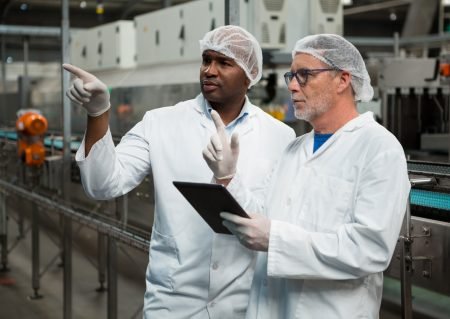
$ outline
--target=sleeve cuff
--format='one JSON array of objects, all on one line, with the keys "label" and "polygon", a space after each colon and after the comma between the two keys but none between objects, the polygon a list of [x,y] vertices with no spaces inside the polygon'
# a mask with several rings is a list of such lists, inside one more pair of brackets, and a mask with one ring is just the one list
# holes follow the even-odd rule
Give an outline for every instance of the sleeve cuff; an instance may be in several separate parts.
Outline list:
[{"label": "sleeve cuff", "polygon": [[80,146],[75,155],[75,159],[76,161],[79,165],[83,165],[83,162],[89,158],[92,157],[91,154],[96,153],[97,148],[106,147],[109,149],[111,148],[115,148],[115,147],[110,130],[109,126],[108,129],[104,136],[93,145],[87,157],[86,158],[85,151],[85,137],[87,136],[84,136]]}]

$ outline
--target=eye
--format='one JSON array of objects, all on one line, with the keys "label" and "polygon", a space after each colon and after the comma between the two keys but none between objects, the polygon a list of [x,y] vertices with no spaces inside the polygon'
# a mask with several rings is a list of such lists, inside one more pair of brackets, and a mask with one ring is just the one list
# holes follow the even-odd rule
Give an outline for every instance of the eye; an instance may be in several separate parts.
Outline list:
[{"label": "eye", "polygon": [[227,59],[220,59],[219,62],[221,65],[226,66],[233,66],[233,64],[231,60]]},{"label": "eye", "polygon": [[300,69],[296,71],[297,73],[298,74],[303,77],[307,76],[309,73],[310,72],[306,69]]},{"label": "eye", "polygon": [[211,63],[211,57],[206,55],[203,55],[202,58],[202,63],[203,65],[207,65]]}]

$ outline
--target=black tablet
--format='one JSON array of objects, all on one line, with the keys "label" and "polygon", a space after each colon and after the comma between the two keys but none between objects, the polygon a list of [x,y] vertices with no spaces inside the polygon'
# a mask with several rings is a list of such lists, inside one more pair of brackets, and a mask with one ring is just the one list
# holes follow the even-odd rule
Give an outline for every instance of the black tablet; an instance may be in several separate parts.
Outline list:
[{"label": "black tablet", "polygon": [[183,195],[187,200],[216,233],[230,234],[229,230],[221,224],[223,220],[220,216],[220,212],[228,212],[236,214],[242,217],[250,218],[247,214],[234,198],[223,185],[215,184],[186,182],[174,181],[173,184]]}]

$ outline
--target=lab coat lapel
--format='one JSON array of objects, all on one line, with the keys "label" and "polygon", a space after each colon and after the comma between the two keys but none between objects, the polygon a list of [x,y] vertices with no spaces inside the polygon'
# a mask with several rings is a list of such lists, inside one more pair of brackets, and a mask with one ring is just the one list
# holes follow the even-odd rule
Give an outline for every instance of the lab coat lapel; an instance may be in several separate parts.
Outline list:
[{"label": "lab coat lapel", "polygon": [[202,94],[198,95],[196,99],[193,107],[195,112],[196,112],[196,116],[198,116],[199,121],[198,121],[200,125],[207,129],[207,130],[211,135],[215,133],[216,129],[214,124],[212,120],[208,118],[209,117],[205,114],[206,106],[203,104],[206,102],[202,95],[200,95]]},{"label": "lab coat lapel", "polygon": [[311,145],[306,145],[311,149],[312,156],[308,158],[308,161],[313,159],[321,155],[327,149],[333,145],[338,138],[345,132],[349,132],[360,129],[362,127],[368,122],[374,121],[372,112],[367,112],[362,114],[348,122],[331,136],[316,152],[312,153],[312,145],[314,137],[314,133],[315,132],[311,131]]}]

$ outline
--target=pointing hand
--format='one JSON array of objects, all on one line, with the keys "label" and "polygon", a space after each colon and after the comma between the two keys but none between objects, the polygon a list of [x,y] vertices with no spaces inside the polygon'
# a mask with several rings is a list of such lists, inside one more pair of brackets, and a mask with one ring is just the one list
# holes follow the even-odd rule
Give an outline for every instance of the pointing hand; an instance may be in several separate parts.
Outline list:
[{"label": "pointing hand", "polygon": [[239,145],[238,136],[235,132],[231,137],[231,141],[229,143],[227,134],[225,130],[225,126],[221,119],[219,114],[214,110],[212,110],[211,115],[217,131],[213,136],[212,134],[210,141],[207,146],[203,151],[203,156],[209,167],[213,171],[215,179],[229,179],[233,177],[236,172],[236,168],[239,152]]},{"label": "pointing hand", "polygon": [[76,77],[71,86],[66,93],[71,101],[84,107],[87,111],[89,116],[95,117],[99,116],[105,112],[110,108],[110,96],[106,85],[93,75],[77,67],[70,64],[63,64],[63,68],[72,74]]}]

